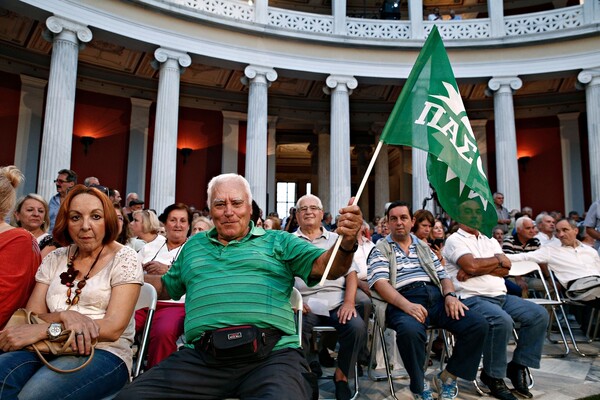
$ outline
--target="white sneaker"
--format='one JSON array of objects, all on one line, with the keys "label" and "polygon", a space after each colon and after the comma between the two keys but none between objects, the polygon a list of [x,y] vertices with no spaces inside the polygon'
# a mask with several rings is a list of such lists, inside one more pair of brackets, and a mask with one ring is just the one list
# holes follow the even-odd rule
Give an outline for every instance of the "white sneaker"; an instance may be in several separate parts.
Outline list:
[{"label": "white sneaker", "polygon": [[456,398],[458,394],[457,380],[449,380],[444,383],[440,377],[441,373],[435,375],[433,379],[433,385],[435,389],[438,394],[438,400],[452,400]]},{"label": "white sneaker", "polygon": [[433,394],[427,381],[424,384],[424,389],[422,393],[418,394],[412,393],[415,400],[433,400]]}]

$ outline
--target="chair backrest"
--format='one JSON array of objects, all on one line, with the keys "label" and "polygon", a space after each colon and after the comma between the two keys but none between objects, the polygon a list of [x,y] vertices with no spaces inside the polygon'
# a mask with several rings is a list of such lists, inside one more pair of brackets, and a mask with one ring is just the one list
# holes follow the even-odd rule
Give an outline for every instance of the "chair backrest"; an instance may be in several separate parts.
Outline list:
[{"label": "chair backrest", "polygon": [[141,289],[135,308],[136,311],[143,308],[148,308],[148,311],[145,323],[141,335],[137,353],[135,355],[135,360],[131,375],[132,379],[137,377],[140,373],[146,354],[150,331],[154,314],[156,309],[157,299],[157,293],[154,287],[150,283],[145,282]]},{"label": "chair backrest", "polygon": [[290,303],[293,309],[296,313],[297,334],[298,334],[299,345],[302,346],[302,326],[303,304],[303,300],[301,294],[297,288],[293,287],[292,292],[290,296]]},{"label": "chair backrest", "polygon": [[[549,289],[543,274],[538,264],[532,261],[515,261],[511,263],[511,267],[509,273],[510,276],[522,276],[533,272],[537,273],[537,274],[540,279],[545,291],[545,298],[549,300],[553,298],[552,293]],[[560,301],[558,298],[555,300]]]},{"label": "chair backrest", "polygon": [[141,289],[135,308],[136,311],[142,308],[148,308],[152,310],[156,310],[157,298],[157,294],[155,288],[149,283],[145,282]]}]

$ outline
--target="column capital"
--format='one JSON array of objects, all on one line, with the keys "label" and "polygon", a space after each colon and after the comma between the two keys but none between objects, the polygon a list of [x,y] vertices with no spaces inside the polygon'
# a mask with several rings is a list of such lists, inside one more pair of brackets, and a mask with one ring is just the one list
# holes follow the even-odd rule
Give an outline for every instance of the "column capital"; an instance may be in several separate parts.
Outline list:
[{"label": "column capital", "polygon": [[226,119],[233,119],[243,121],[247,121],[247,113],[244,113],[233,111],[222,110],[221,112],[225,120]]},{"label": "column capital", "polygon": [[591,85],[600,85],[600,67],[597,68],[587,69],[580,72],[577,77],[579,82],[586,85],[590,84]]},{"label": "column capital", "polygon": [[20,74],[21,82],[24,86],[26,86],[38,88],[42,89],[46,87],[48,80],[34,77],[22,74]]},{"label": "column capital", "polygon": [[556,114],[559,120],[559,121],[563,122],[566,121],[570,121],[577,120],[579,117],[581,113],[579,112],[571,112],[567,113],[560,113]]},{"label": "column capital", "polygon": [[151,105],[153,101],[151,100],[139,98],[131,97],[130,99],[132,106],[136,107],[140,107],[149,108]]},{"label": "column capital", "polygon": [[488,83],[488,89],[494,92],[499,92],[504,93],[508,92],[512,93],[514,91],[519,90],[522,86],[522,80],[515,76],[510,77],[506,76],[507,77],[493,77]]},{"label": "column capital", "polygon": [[341,75],[329,75],[326,79],[326,86],[322,87],[325,94],[331,94],[331,89],[348,91],[350,95],[354,89],[358,86],[358,82],[353,76]]},{"label": "column capital", "polygon": [[329,124],[325,124],[318,122],[316,122],[313,126],[313,133],[316,135],[325,134],[329,135],[330,133],[330,128]]},{"label": "column capital", "polygon": [[244,70],[244,76],[241,80],[244,85],[248,85],[250,81],[256,81],[264,83],[269,83],[274,81],[278,78],[278,74],[273,68],[264,66],[256,65],[248,65]]},{"label": "column capital", "polygon": [[46,21],[46,26],[49,32],[51,32],[54,36],[64,31],[69,31],[76,35],[77,39],[82,43],[86,43],[92,40],[92,33],[90,29],[86,26],[71,20],[65,18],[54,16],[50,16]]},{"label": "column capital", "polygon": [[183,68],[185,68],[191,65],[191,57],[187,53],[176,50],[163,47],[155,49],[154,56],[155,60],[152,62],[152,66],[157,69],[158,65],[155,63],[163,63],[170,59],[177,61],[178,65]]}]

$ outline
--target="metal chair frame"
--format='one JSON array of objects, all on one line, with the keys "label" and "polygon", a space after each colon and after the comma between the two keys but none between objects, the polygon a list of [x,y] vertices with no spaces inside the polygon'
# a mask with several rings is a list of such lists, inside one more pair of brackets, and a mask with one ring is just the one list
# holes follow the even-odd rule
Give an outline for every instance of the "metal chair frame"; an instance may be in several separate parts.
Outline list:
[{"label": "metal chair frame", "polygon": [[[389,355],[384,336],[385,324],[382,325],[377,318],[377,314],[373,311],[373,327],[374,331],[373,335],[373,339],[371,343],[370,358],[368,369],[368,376],[375,381],[379,381],[383,378],[373,376],[372,371],[372,367],[374,363],[376,344],[377,340],[381,343],[385,367],[389,388],[392,398],[398,400],[395,391],[393,380],[394,379],[389,360]],[[426,354],[430,355],[436,331],[441,332],[444,343],[444,347],[440,359],[440,370],[443,370],[445,357],[451,355],[451,347],[449,344],[449,338],[445,330],[434,326],[428,326],[427,330],[429,334],[429,338],[426,350]],[[429,365],[430,357],[426,357],[425,363],[422,370],[426,371]]]},{"label": "metal chair frame", "polygon": [[134,364],[131,375],[131,380],[135,379],[136,377],[140,375],[146,354],[150,331],[154,314],[156,310],[157,298],[157,294],[155,289],[150,283],[145,283],[142,287],[135,307],[135,311],[148,307],[148,314],[145,322],[140,340],[140,343],[137,351],[134,355]]},{"label": "metal chair frame", "polygon": [[[358,365],[358,359],[354,366],[354,394],[351,400],[355,400],[359,395],[359,388]],[[317,336],[316,333],[329,332],[337,332],[333,326],[320,325],[318,326],[314,326],[312,329],[313,334],[313,338]],[[333,378],[331,377],[323,377],[320,379],[327,378]]]}]

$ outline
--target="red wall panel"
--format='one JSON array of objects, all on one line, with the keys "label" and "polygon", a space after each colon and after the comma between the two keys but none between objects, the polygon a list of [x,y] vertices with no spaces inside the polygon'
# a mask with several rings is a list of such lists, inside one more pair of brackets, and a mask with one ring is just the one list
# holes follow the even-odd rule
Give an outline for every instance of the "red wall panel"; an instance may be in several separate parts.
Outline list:
[{"label": "red wall panel", "polygon": [[549,211],[557,210],[564,213],[564,196],[561,154],[560,131],[559,120],[555,117],[535,118],[518,120],[516,124],[517,134],[517,157],[527,156],[532,157],[525,163],[519,162],[519,175],[522,206],[531,206],[534,212],[534,216],[543,211]]},{"label": "red wall panel", "polygon": [[[78,174],[80,184],[87,176],[97,176],[102,185],[119,190],[125,198],[129,138],[131,103],[128,98],[107,95],[78,90],[76,94],[71,165],[73,170]],[[84,146],[80,138],[85,136],[93,137],[94,141],[88,148],[87,154],[84,153]]]},{"label": "red wall panel", "polygon": [[14,164],[14,160],[18,122],[18,118],[20,101],[20,80],[18,75],[0,72],[0,143],[0,166],[10,165]]},{"label": "red wall panel", "polygon": [[[555,117],[540,118],[520,119],[516,121],[517,151],[517,157],[530,156],[529,161],[525,164],[519,162],[519,178],[521,201],[521,207],[528,206],[533,207],[534,217],[542,211],[551,211],[556,210],[563,211],[564,205],[564,197],[561,156],[559,120]],[[495,133],[494,121],[489,121],[487,125],[488,177],[492,192],[497,191]],[[511,204],[504,204],[507,208],[511,209]]]},{"label": "red wall panel", "polygon": [[[178,138],[177,142],[178,151],[176,169],[176,202],[182,202],[200,209],[205,207],[207,199],[206,192],[209,179],[221,173],[223,117],[220,111],[203,110],[181,107],[179,111]],[[180,150],[184,148],[191,149],[191,153],[187,156],[184,165],[184,156]]]}]

